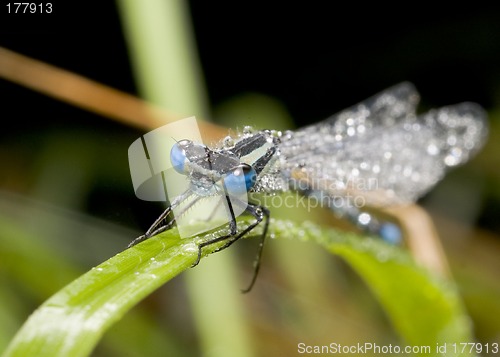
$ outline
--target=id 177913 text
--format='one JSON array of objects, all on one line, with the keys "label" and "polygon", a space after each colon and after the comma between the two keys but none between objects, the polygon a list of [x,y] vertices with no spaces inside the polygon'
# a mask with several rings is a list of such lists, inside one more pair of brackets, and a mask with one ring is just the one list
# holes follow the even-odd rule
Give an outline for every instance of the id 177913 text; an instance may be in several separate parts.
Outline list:
[{"label": "id 177913 text", "polygon": [[26,3],[17,2],[13,3],[6,3],[7,10],[9,14],[48,14],[52,13],[53,9],[52,3],[42,3],[44,2],[36,3]]}]

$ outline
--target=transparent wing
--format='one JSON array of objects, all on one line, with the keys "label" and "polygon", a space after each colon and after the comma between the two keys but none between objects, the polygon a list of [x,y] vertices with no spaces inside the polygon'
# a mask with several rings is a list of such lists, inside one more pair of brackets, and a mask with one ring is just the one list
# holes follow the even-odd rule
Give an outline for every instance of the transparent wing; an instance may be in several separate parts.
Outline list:
[{"label": "transparent wing", "polygon": [[358,136],[370,135],[369,130],[373,127],[389,127],[400,121],[415,117],[416,108],[420,99],[419,95],[412,83],[404,82],[387,89],[339,113],[334,115],[320,123],[312,126],[311,129],[319,125],[325,128],[331,127],[331,134],[342,136],[342,140],[347,140],[353,136],[360,137]]},{"label": "transparent wing", "polygon": [[407,203],[414,201],[438,182],[442,177],[447,168],[464,163],[481,147],[487,136],[486,114],[477,104],[464,103],[431,111],[419,117],[414,113],[418,100],[418,94],[410,83],[404,83],[391,88],[316,125],[307,127],[293,134],[289,140],[284,140],[280,147],[284,174],[304,189],[310,188],[326,191],[331,194],[354,199],[361,195],[366,204],[378,206]]}]

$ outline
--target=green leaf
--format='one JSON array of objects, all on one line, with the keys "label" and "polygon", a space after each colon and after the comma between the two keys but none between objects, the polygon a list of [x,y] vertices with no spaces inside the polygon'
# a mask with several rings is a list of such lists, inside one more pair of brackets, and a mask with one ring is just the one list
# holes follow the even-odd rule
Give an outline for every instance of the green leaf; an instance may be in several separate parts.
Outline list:
[{"label": "green leaf", "polygon": [[13,340],[6,352],[6,356],[85,356],[89,354],[107,329],[136,304],[170,279],[191,266],[196,259],[197,251],[191,240],[181,240],[174,229],[144,242],[144,243],[120,253],[91,270],[68,285],[49,299],[32,314]]},{"label": "green leaf", "polygon": [[[170,279],[190,267],[196,261],[198,252],[197,244],[225,233],[225,229],[188,239],[181,239],[176,230],[172,229],[120,253],[77,279],[50,298],[31,316],[15,337],[6,352],[6,356],[85,356],[90,353],[106,330],[136,304]],[[425,345],[435,349],[436,343],[447,343],[471,341],[471,328],[455,286],[450,282],[434,277],[422,268],[416,266],[410,256],[404,251],[375,239],[342,233],[332,229],[325,229],[311,223],[299,224],[287,221],[272,221],[269,233],[277,238],[296,237],[306,241],[314,241],[346,260],[367,283],[386,311],[395,328],[405,342],[411,345]],[[208,246],[203,252],[203,257],[222,246],[224,242]],[[242,219],[238,224],[241,229],[250,222]]]},{"label": "green leaf", "polygon": [[439,355],[435,349],[437,345],[466,342],[473,342],[471,321],[465,311],[463,303],[453,282],[434,275],[416,264],[408,252],[395,246],[389,245],[376,238],[358,236],[354,234],[322,229],[315,225],[307,222],[299,225],[289,222],[279,222],[273,226],[274,235],[281,236],[300,237],[304,240],[313,240],[332,253],[340,256],[355,270],[371,289],[386,312],[394,327],[406,344],[414,346],[430,346],[431,354]]}]

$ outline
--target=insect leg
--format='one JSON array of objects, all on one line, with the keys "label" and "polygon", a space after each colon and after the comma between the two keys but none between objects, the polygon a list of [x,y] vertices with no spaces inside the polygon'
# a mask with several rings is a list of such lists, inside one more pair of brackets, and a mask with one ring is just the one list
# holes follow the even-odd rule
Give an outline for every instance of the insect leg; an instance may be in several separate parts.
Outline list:
[{"label": "insect leg", "polygon": [[[175,217],[169,221],[163,224],[163,223],[167,218],[168,216],[173,210],[176,207],[186,199],[190,197],[194,193],[189,189],[182,194],[176,197],[174,200],[155,221],[147,231],[142,235],[133,240],[127,247],[128,248],[138,244],[145,240],[166,230],[171,228],[175,222]],[[180,213],[182,214],[195,204],[198,200],[194,200]]]},{"label": "insect leg", "polygon": [[231,232],[228,234],[203,243],[199,244],[198,258],[193,265],[193,267],[200,263],[202,248],[226,240],[226,244],[214,251],[217,252],[227,248],[251,231],[265,219],[263,231],[260,237],[259,248],[254,265],[254,273],[251,281],[248,287],[242,290],[243,294],[249,292],[252,288],[256,280],[260,267],[260,263],[264,245],[265,237],[266,237],[269,224],[270,213],[267,208],[250,203],[249,202],[244,210],[255,218],[255,221],[252,223],[241,232]]},{"label": "insect leg", "polygon": [[242,293],[248,293],[252,289],[258,275],[260,267],[261,260],[264,244],[268,229],[269,223],[270,213],[268,209],[262,206],[249,205],[246,210],[256,218],[256,222],[255,226],[259,223],[265,218],[264,227],[260,238],[258,251],[256,257],[254,261],[254,270],[251,282],[250,283],[247,288],[242,290]]}]

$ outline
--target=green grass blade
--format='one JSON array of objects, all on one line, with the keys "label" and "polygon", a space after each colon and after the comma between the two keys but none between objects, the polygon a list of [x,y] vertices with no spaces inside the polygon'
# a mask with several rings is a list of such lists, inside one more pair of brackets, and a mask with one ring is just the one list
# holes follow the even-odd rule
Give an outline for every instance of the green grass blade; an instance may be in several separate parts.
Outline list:
[{"label": "green grass blade", "polygon": [[181,116],[190,116],[194,115],[200,118],[208,118],[208,101],[205,91],[203,77],[192,32],[189,9],[186,2],[182,0],[158,1],[151,1],[119,0],[117,4],[127,44],[137,83],[141,96],[149,101],[162,106],[166,109]]},{"label": "green grass blade", "polygon": [[386,312],[394,327],[404,341],[409,344],[435,347],[437,343],[472,342],[472,324],[465,310],[463,303],[453,282],[434,276],[423,268],[416,265],[409,253],[397,247],[389,245],[377,239],[361,237],[348,233],[322,229],[315,225],[307,222],[300,224],[283,221],[273,225],[274,235],[281,236],[300,237],[304,240],[314,241],[347,261],[368,285]]},{"label": "green grass blade", "polygon": [[[34,355],[39,356],[84,356],[89,354],[107,329],[137,303],[166,282],[191,266],[197,258],[197,243],[218,236],[221,231],[190,239],[180,239],[175,228],[119,254],[83,275],[46,301],[28,320],[15,337],[6,352],[6,356]],[[279,238],[294,237],[317,242],[333,253],[341,256],[353,267],[368,284],[386,311],[394,326],[405,342],[414,345],[427,345],[434,348],[437,343],[446,343],[471,341],[470,325],[454,285],[450,282],[437,279],[415,264],[406,252],[378,241],[319,227],[310,223],[299,224],[285,221],[274,221],[269,232]],[[204,255],[216,250],[221,245],[210,245]],[[249,221],[242,220],[238,224],[245,225]]]},{"label": "green grass blade", "polygon": [[89,354],[107,329],[140,301],[173,277],[190,267],[196,259],[197,251],[193,243],[187,240],[180,240],[174,229],[147,241],[140,245],[122,252],[96,267],[68,285],[45,302],[27,321],[18,333],[7,350],[5,356],[85,356]]}]

